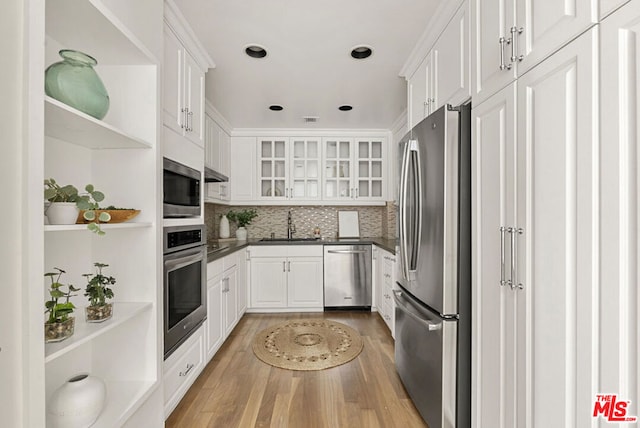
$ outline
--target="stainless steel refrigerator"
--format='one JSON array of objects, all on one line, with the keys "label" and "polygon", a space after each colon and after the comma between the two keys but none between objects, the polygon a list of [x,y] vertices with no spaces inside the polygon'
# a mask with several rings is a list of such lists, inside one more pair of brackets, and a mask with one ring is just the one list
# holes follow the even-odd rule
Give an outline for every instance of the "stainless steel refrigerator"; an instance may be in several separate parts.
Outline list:
[{"label": "stainless steel refrigerator", "polygon": [[471,269],[470,162],[470,104],[458,107],[443,106],[415,126],[401,141],[401,169],[398,205],[398,217],[400,249],[400,272],[394,297],[396,303],[395,316],[395,351],[396,367],[406,389],[423,418],[431,428],[466,428],[470,426],[471,381],[470,377]]}]

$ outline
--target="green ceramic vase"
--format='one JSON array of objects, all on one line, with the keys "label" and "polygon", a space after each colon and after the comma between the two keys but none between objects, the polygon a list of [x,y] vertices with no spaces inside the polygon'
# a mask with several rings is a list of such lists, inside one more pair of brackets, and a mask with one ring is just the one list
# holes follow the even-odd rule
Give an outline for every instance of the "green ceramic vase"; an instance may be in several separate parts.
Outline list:
[{"label": "green ceramic vase", "polygon": [[106,114],[109,108],[109,97],[103,83],[93,67],[98,63],[93,57],[78,51],[70,50],[62,50],[58,52],[63,60],[49,66],[45,72],[45,93],[49,96],[98,119],[102,119]]}]

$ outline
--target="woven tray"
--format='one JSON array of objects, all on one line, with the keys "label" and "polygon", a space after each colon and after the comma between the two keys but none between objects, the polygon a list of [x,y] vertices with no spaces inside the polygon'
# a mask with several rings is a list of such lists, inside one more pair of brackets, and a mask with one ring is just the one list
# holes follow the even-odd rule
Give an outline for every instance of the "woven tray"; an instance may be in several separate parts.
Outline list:
[{"label": "woven tray", "polygon": [[[99,218],[100,213],[105,212],[109,213],[111,216],[111,220],[107,223],[120,223],[128,221],[132,219],[137,216],[140,212],[140,210],[96,210],[96,218]],[[77,224],[89,223],[89,221],[85,220],[83,216],[85,210],[80,210],[76,223]],[[96,223],[100,223],[98,220]]]}]

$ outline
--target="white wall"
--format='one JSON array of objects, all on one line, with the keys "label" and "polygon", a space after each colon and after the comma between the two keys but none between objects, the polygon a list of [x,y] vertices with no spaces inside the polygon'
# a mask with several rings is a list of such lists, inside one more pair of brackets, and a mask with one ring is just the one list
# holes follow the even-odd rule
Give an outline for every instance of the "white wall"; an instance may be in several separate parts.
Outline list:
[{"label": "white wall", "polygon": [[[21,282],[20,222],[22,206],[19,199],[9,210],[7,206],[0,211],[0,269],[2,276],[0,283],[0,295],[3,303],[0,312],[0,411],[3,426],[22,427],[21,410],[22,405],[21,392],[22,355],[21,350]],[[0,129],[2,129],[0,163],[0,178],[6,195],[21,195],[21,150],[22,142],[21,121],[22,53],[21,49],[22,15],[23,1],[10,1],[3,4],[0,20],[0,50],[4,58],[0,70],[0,91],[2,98],[0,105]]]}]

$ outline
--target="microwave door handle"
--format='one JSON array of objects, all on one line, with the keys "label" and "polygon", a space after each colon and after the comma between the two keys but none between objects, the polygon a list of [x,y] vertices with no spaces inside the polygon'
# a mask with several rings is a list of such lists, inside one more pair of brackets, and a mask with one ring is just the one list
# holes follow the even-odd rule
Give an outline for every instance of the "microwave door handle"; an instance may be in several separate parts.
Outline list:
[{"label": "microwave door handle", "polygon": [[407,244],[407,221],[406,217],[407,209],[406,210],[407,194],[408,167],[409,149],[412,140],[408,140],[405,146],[403,156],[401,174],[401,182],[399,199],[400,199],[399,221],[400,231],[400,239],[401,249],[400,254],[401,268],[403,273],[403,277],[407,280],[409,279],[408,268],[408,260],[407,253],[408,249]]}]

